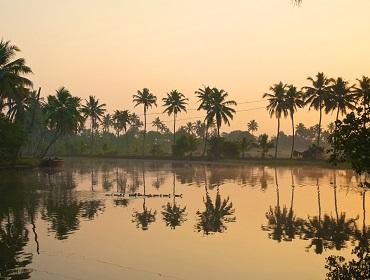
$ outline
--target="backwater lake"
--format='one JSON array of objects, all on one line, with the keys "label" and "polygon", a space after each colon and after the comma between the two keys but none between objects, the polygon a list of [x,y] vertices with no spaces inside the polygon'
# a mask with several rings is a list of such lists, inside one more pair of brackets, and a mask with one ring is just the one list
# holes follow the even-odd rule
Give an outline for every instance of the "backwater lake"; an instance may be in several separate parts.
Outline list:
[{"label": "backwater lake", "polygon": [[65,159],[64,166],[56,169],[0,170],[0,279],[188,279],[325,279],[328,271],[325,267],[327,256],[344,256],[348,261],[353,258],[352,250],[361,243],[370,243],[370,193],[359,187],[359,179],[352,171],[309,166],[275,167],[248,164],[244,165],[170,161],[108,159]]}]

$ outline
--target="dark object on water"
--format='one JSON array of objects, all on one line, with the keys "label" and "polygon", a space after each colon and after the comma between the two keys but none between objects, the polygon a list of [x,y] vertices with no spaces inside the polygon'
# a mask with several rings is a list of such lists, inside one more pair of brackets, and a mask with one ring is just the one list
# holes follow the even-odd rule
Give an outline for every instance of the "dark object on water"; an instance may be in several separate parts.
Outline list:
[{"label": "dark object on water", "polygon": [[64,160],[63,159],[53,158],[55,159],[49,158],[45,159],[43,159],[40,164],[40,167],[59,167],[63,166],[64,162]]}]

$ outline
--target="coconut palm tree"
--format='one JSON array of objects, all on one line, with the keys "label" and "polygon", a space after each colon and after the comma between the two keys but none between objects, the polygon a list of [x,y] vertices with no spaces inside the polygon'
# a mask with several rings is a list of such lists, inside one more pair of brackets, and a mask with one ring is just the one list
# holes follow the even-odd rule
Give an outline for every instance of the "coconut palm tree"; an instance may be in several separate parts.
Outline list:
[{"label": "coconut palm tree", "polygon": [[117,138],[122,130],[124,130],[126,134],[128,126],[131,123],[130,114],[128,110],[122,110],[124,111],[116,110],[112,118],[113,118],[114,124],[113,124],[117,134]]},{"label": "coconut palm tree", "polygon": [[113,124],[112,117],[110,114],[105,114],[107,115],[104,115],[102,120],[103,132],[105,133],[109,133],[110,128]]},{"label": "coconut palm tree", "polygon": [[99,99],[98,99],[94,96],[89,96],[89,100],[85,100],[85,104],[83,105],[82,106],[81,111],[83,115],[84,118],[90,118],[91,139],[93,143],[94,131],[95,130],[96,130],[98,126],[98,123],[102,121],[102,117],[103,117],[106,110],[106,104],[99,104]]},{"label": "coconut palm tree", "polygon": [[282,83],[283,82],[279,82],[278,84],[273,85],[270,89],[271,93],[265,93],[262,98],[267,98],[269,103],[266,108],[269,111],[270,117],[275,116],[277,119],[278,123],[276,139],[275,148],[275,160],[277,157],[277,153],[278,145],[280,130],[280,119],[283,113],[286,118],[287,114],[287,113],[285,101],[285,96],[287,85]]},{"label": "coconut palm tree", "polygon": [[164,102],[163,107],[165,107],[165,109],[163,112],[168,114],[169,116],[173,115],[173,122],[174,120],[173,129],[173,144],[175,144],[176,140],[176,118],[177,114],[183,111],[187,112],[186,111],[187,99],[182,93],[177,90],[171,90],[167,95],[166,97],[161,100]]},{"label": "coconut palm tree", "polygon": [[286,90],[285,103],[285,108],[288,112],[291,118],[292,130],[292,142],[291,153],[290,158],[292,159],[293,155],[295,140],[295,133],[294,114],[298,108],[302,108],[304,105],[303,97],[302,92],[298,90],[295,86],[289,84],[287,92]]},{"label": "coconut palm tree", "polygon": [[349,82],[344,80],[340,77],[334,81],[333,79],[332,84],[329,88],[329,103],[326,111],[332,111],[337,110],[336,115],[336,121],[338,121],[340,113],[342,115],[346,114],[348,108],[351,110],[355,109],[356,94],[353,92],[355,85],[349,86]]},{"label": "coconut palm tree", "polygon": [[157,98],[156,96],[151,93],[150,92],[148,88],[145,88],[141,91],[137,91],[137,94],[133,95],[133,102],[135,103],[135,107],[141,105],[143,105],[144,115],[144,124],[143,143],[143,148],[142,152],[144,156],[145,154],[145,144],[146,134],[147,114],[147,110],[153,106],[157,106],[156,102]]},{"label": "coconut palm tree", "polygon": [[131,127],[137,130],[139,130],[143,125],[143,124],[140,119],[138,115],[134,113],[133,113],[131,114],[130,115],[130,123]]},{"label": "coconut palm tree", "polygon": [[42,158],[46,155],[50,148],[56,141],[60,136],[77,132],[81,126],[83,122],[83,118],[80,111],[80,98],[76,97],[73,97],[70,93],[65,87],[61,87],[61,88],[57,90],[55,96],[51,95],[47,96],[47,102],[44,107],[44,111],[46,116],[47,126],[52,131],[54,135],[50,142],[44,151],[41,155]]},{"label": "coconut palm tree", "polygon": [[160,119],[161,118],[157,117],[153,120],[152,125],[152,126],[156,128],[157,134],[160,131],[162,131],[162,128],[164,124],[163,123]]},{"label": "coconut palm tree", "polygon": [[261,152],[261,157],[264,158],[265,158],[265,156],[268,152],[268,151],[274,147],[274,141],[268,139],[268,135],[266,134],[261,134],[258,139],[257,146],[260,150]]},{"label": "coconut palm tree", "polygon": [[187,122],[185,126],[185,129],[186,133],[191,134],[189,135],[193,135],[194,131],[194,127],[195,128],[193,123],[191,122]]},{"label": "coconut palm tree", "polygon": [[315,78],[310,77],[306,78],[312,83],[312,86],[308,86],[303,88],[305,91],[305,105],[309,105],[309,109],[313,108],[319,111],[320,114],[318,126],[317,142],[317,146],[321,145],[320,144],[321,128],[322,117],[322,113],[323,109],[329,108],[329,95],[330,97],[329,90],[330,84],[332,81],[332,79],[328,79],[323,72],[319,72]]},{"label": "coconut palm tree", "polygon": [[18,93],[15,89],[18,87],[25,88],[32,87],[32,82],[27,78],[23,76],[32,73],[31,68],[27,66],[23,58],[19,58],[12,60],[20,50],[16,45],[12,45],[10,41],[5,41],[1,39],[0,42],[0,110],[3,106],[4,100],[6,100],[10,103],[18,98],[19,99]]},{"label": "coconut palm tree", "polygon": [[258,129],[258,123],[254,120],[250,120],[252,121],[248,122],[247,127],[248,132],[252,132],[251,133],[254,137],[254,131],[255,133]]},{"label": "coconut palm tree", "polygon": [[370,100],[370,78],[364,76],[360,79],[357,79],[358,83],[358,87],[355,88],[356,98],[362,103],[363,109],[365,112],[367,107],[368,108],[369,108]]},{"label": "coconut palm tree", "polygon": [[222,89],[213,88],[207,110],[207,113],[206,117],[207,123],[211,123],[215,120],[217,131],[217,135],[220,139],[220,130],[222,123],[226,124],[230,127],[230,119],[232,120],[236,110],[229,106],[235,106],[238,104],[232,100],[226,100],[228,93]]}]

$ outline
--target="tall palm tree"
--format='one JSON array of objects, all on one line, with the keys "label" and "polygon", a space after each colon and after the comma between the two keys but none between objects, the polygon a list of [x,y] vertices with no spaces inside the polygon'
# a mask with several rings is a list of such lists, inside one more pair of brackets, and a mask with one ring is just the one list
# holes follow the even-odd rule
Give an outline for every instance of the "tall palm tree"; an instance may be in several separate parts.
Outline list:
[{"label": "tall palm tree", "polygon": [[107,115],[104,115],[102,120],[103,132],[105,133],[109,133],[110,128],[112,125],[113,124],[112,117],[110,114],[105,114]]},{"label": "tall palm tree", "polygon": [[236,112],[231,106],[235,106],[238,104],[233,100],[226,100],[228,93],[222,89],[213,88],[207,108],[207,113],[206,117],[207,123],[211,123],[215,120],[217,131],[217,135],[220,139],[220,130],[222,123],[230,125],[230,119],[233,119],[233,117]]},{"label": "tall palm tree", "polygon": [[293,155],[295,140],[295,133],[294,114],[296,110],[297,112],[297,108],[302,108],[304,105],[303,97],[302,92],[298,90],[295,86],[289,84],[288,89],[286,92],[285,101],[285,107],[286,109],[289,113],[291,118],[292,130],[292,142],[291,153],[290,158],[292,159]]},{"label": "tall palm tree", "polygon": [[137,91],[137,94],[133,95],[133,102],[135,103],[135,107],[141,105],[143,105],[144,115],[144,125],[143,144],[143,148],[142,152],[144,156],[145,154],[145,148],[146,130],[147,118],[146,120],[147,114],[147,110],[153,106],[157,106],[156,102],[157,98],[157,97],[150,92],[148,88],[145,88],[141,91]]},{"label": "tall palm tree", "polygon": [[277,119],[278,123],[276,139],[275,150],[275,160],[277,157],[277,152],[279,139],[280,129],[280,119],[283,113],[286,118],[287,114],[285,101],[285,94],[287,86],[288,85],[281,83],[283,82],[279,82],[278,84],[273,85],[270,89],[271,93],[265,93],[262,97],[268,99],[269,103],[266,108],[269,111],[270,117],[275,116]]},{"label": "tall palm tree", "polygon": [[312,86],[308,86],[303,88],[305,91],[305,105],[309,105],[309,109],[314,108],[315,110],[319,110],[320,115],[319,120],[318,127],[317,142],[317,146],[321,145],[320,144],[321,129],[322,115],[322,110],[328,107],[329,103],[329,89],[332,79],[328,79],[323,72],[319,72],[315,78],[310,77],[306,78],[312,83]]},{"label": "tall palm tree", "polygon": [[[209,86],[205,86],[204,88],[199,88],[195,93],[197,96],[199,104],[200,103],[197,109],[198,110],[203,110],[207,111],[210,107],[210,103],[211,97],[213,91],[212,90]],[[206,151],[208,136],[208,131],[210,127],[214,125],[214,120],[208,120],[205,117],[204,122],[205,127],[204,146],[202,156],[204,156]]]},{"label": "tall palm tree", "polygon": [[83,105],[82,106],[81,111],[85,119],[86,118],[90,118],[91,139],[93,141],[94,134],[94,130],[97,130],[98,124],[98,123],[102,121],[102,117],[103,117],[106,110],[106,104],[99,104],[99,99],[98,99],[94,96],[89,96],[89,100],[85,100],[85,104]]},{"label": "tall palm tree", "polygon": [[252,132],[251,133],[254,137],[254,131],[255,133],[258,129],[258,123],[254,120],[250,120],[252,121],[248,122],[247,127],[248,132]]},{"label": "tall palm tree", "polygon": [[370,107],[370,78],[364,76],[360,79],[357,79],[358,83],[358,87],[355,88],[356,98],[362,102],[363,110],[366,111],[366,109]]},{"label": "tall palm tree", "polygon": [[173,122],[174,120],[173,129],[173,144],[175,144],[176,140],[175,136],[176,132],[176,117],[179,112],[184,111],[186,112],[187,98],[180,92],[176,90],[171,90],[167,95],[166,97],[161,100],[164,102],[163,107],[165,107],[164,113],[166,113],[170,116],[171,115],[173,115]]},{"label": "tall palm tree", "polygon": [[340,76],[337,80],[333,81],[331,86],[329,88],[329,103],[326,111],[332,111],[337,110],[336,115],[336,121],[338,121],[340,114],[345,115],[348,109],[352,110],[355,109],[355,98],[356,94],[353,93],[354,85],[348,86],[349,82],[344,80]]},{"label": "tall palm tree", "polygon": [[14,101],[17,97],[18,92],[15,89],[15,87],[21,87],[23,88],[32,87],[32,82],[27,78],[23,76],[32,73],[31,68],[27,66],[23,58],[19,58],[12,60],[20,50],[16,45],[12,45],[10,41],[5,41],[1,39],[0,42],[0,110],[3,106],[4,101],[6,98],[8,102]]},{"label": "tall palm tree", "polygon": [[41,157],[45,156],[50,148],[56,141],[60,136],[77,132],[81,126],[83,122],[83,118],[80,111],[80,98],[76,97],[73,97],[70,93],[65,87],[61,87],[61,88],[57,90],[55,96],[51,95],[47,96],[47,102],[44,108],[48,128],[52,131],[54,135],[50,142],[43,153],[42,152]]}]

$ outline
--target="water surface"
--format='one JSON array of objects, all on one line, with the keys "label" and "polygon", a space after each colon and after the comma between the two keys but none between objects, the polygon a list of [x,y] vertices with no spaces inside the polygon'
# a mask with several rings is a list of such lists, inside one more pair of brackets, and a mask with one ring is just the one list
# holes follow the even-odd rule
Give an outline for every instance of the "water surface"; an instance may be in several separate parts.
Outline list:
[{"label": "water surface", "polygon": [[360,244],[368,244],[370,237],[367,215],[369,194],[359,188],[356,176],[350,170],[335,170],[311,167],[286,167],[276,168],[260,166],[224,165],[162,161],[69,159],[62,169],[42,170],[0,171],[0,279],[326,279],[325,259],[332,255],[352,258],[351,251]]}]

